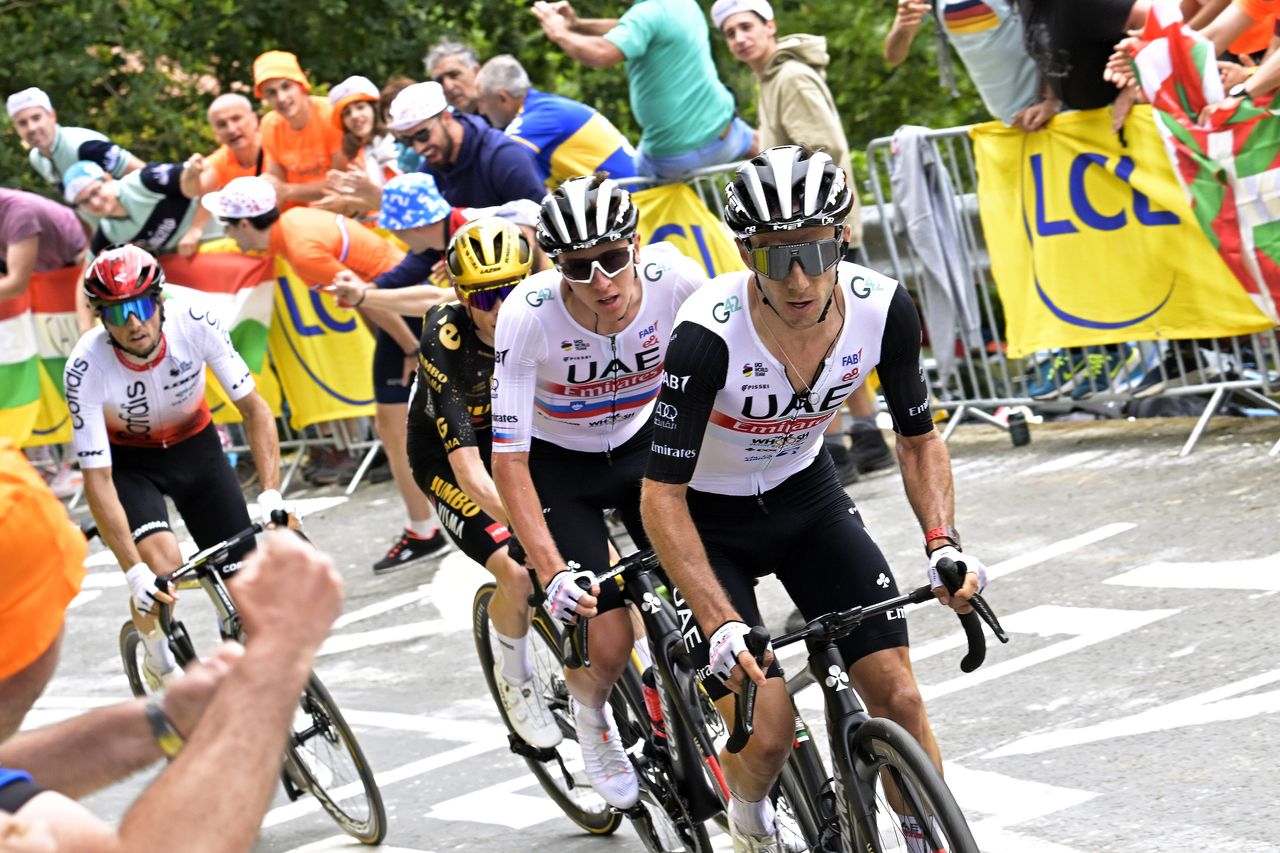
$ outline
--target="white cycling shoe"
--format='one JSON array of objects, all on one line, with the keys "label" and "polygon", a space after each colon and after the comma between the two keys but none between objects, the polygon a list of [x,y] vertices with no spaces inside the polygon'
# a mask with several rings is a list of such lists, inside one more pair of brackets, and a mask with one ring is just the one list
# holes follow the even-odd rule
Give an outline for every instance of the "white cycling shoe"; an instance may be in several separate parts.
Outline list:
[{"label": "white cycling shoe", "polygon": [[584,720],[578,701],[572,700],[572,707],[586,772],[594,789],[610,806],[625,811],[635,805],[639,798],[639,785],[635,770],[621,740],[610,706],[606,704],[603,711],[607,725],[602,731],[594,721]]},{"label": "white cycling shoe", "polygon": [[555,748],[563,739],[562,732],[535,688],[533,679],[519,683],[511,683],[502,671],[502,665],[500,661],[495,667],[495,679],[507,719],[517,735],[531,746],[542,748]]},{"label": "white cycling shoe", "polygon": [[182,674],[181,667],[175,666],[165,672],[159,669],[152,655],[148,652],[144,652],[144,656],[142,664],[142,672],[143,678],[151,692],[158,692],[178,679]]}]

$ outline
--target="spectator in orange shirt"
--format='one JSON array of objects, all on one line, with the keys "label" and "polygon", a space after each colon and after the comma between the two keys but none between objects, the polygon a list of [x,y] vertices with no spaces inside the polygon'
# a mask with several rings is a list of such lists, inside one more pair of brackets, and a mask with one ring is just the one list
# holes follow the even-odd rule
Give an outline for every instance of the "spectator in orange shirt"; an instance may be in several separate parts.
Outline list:
[{"label": "spectator in orange shirt", "polygon": [[[204,196],[203,203],[221,222],[242,251],[267,251],[287,260],[301,279],[309,286],[332,284],[341,271],[349,271],[367,281],[395,267],[406,256],[403,250],[347,217],[316,209],[296,207],[280,213],[276,192],[270,182],[257,176],[233,179],[223,190]],[[410,561],[435,553],[447,544],[426,497],[414,482],[406,455],[406,431],[410,383],[416,369],[419,339],[399,314],[367,307],[359,309],[369,322],[379,327],[373,367],[376,404],[375,424],[408,515],[406,529],[384,558],[373,565],[376,574],[399,569]]]},{"label": "spectator in orange shirt", "polygon": [[324,180],[330,169],[345,169],[346,159],[342,152],[342,132],[332,121],[332,108],[326,98],[308,96],[311,87],[294,54],[282,51],[268,51],[254,60],[254,92],[272,111],[261,121],[261,144],[271,162],[267,164],[265,175],[273,180],[282,209],[316,201],[325,194]]},{"label": "spectator in orange shirt", "polygon": [[202,181],[204,193],[220,190],[236,177],[257,176],[265,173],[270,162],[261,143],[260,120],[248,98],[238,93],[228,93],[219,96],[209,105],[207,116],[215,139],[220,147],[204,159],[205,165]]}]

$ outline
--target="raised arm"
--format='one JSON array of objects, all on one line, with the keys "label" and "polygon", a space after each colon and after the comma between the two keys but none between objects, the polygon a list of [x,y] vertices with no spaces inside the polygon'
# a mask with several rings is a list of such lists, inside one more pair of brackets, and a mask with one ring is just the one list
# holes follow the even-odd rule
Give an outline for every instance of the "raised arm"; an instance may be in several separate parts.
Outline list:
[{"label": "raised arm", "polygon": [[885,39],[883,50],[887,64],[891,67],[896,67],[906,59],[917,32],[925,16],[930,11],[930,4],[925,0],[899,0],[893,24]]}]

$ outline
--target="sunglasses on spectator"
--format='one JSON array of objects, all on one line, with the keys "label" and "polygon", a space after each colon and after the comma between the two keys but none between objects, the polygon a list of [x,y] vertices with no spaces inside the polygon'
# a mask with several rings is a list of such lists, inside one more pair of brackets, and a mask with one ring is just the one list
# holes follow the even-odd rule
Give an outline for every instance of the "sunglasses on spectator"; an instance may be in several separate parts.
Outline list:
[{"label": "sunglasses on spectator", "polygon": [[[396,140],[405,146],[410,147],[415,143],[427,144],[430,140],[430,136],[436,125],[432,124],[412,134],[400,135],[396,135]],[[438,118],[436,122],[438,125]]]},{"label": "sunglasses on spectator", "polygon": [[753,270],[774,281],[784,281],[789,274],[793,263],[798,261],[805,274],[812,277],[820,275],[833,267],[840,260],[843,241],[833,238],[802,243],[753,247],[748,249],[748,264]]},{"label": "sunglasses on spectator", "polygon": [[556,267],[566,281],[577,283],[590,283],[594,276],[594,270],[599,269],[607,278],[614,278],[633,262],[633,245],[609,250],[593,258],[562,259],[556,262]]},{"label": "sunglasses on spectator", "polygon": [[502,301],[506,300],[518,285],[520,281],[512,281],[483,289],[469,292],[465,291],[468,305],[473,308],[485,312],[493,310]]},{"label": "sunglasses on spectator", "polygon": [[251,217],[218,217],[224,228],[230,228],[235,227],[241,222],[247,220],[256,230],[264,230],[274,222],[275,218],[271,216],[271,212]]},{"label": "sunglasses on spectator", "polygon": [[157,301],[153,296],[143,295],[126,301],[110,303],[103,305],[98,308],[99,313],[105,323],[115,326],[122,326],[126,325],[130,317],[137,317],[140,322],[148,321],[157,311]]}]

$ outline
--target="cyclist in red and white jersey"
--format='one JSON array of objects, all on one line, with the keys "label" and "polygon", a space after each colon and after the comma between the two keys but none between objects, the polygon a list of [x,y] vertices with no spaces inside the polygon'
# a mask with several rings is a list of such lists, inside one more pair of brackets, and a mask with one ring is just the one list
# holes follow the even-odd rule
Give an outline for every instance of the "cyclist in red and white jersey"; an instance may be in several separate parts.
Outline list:
[{"label": "cyclist in red and white jersey", "polygon": [[[84,278],[84,292],[103,323],[82,336],[65,363],[64,385],[73,428],[73,449],[84,474],[85,492],[100,535],[124,570],[132,596],[131,608],[147,649],[144,670],[154,684],[175,671],[176,663],[151,613],[157,600],[172,604],[172,597],[155,590],[155,576],[167,574],[182,563],[177,540],[170,528],[164,498],[170,496],[198,547],[209,547],[248,527],[251,521],[236,478],[224,455],[204,396],[206,364],[241,414],[262,486],[258,506],[265,522],[273,509],[284,508],[279,489],[279,449],[273,416],[219,318],[202,306],[162,299],[163,271],[154,257],[134,245],[110,247],[98,255]],[[231,556],[230,568],[237,566],[243,552]]]},{"label": "cyclist in red and white jersey", "polygon": [[519,542],[547,592],[549,609],[562,621],[593,615],[590,645],[591,668],[566,672],[587,772],[596,790],[613,806],[626,810],[638,799],[638,784],[608,709],[607,697],[628,661],[634,639],[631,625],[615,583],[584,591],[574,581],[608,567],[608,537],[602,511],[615,507],[635,543],[647,545],[639,517],[639,486],[650,443],[650,418],[658,391],[666,345],[679,304],[706,281],[701,267],[664,243],[638,248],[637,213],[628,193],[614,181],[597,177],[571,178],[544,199],[536,233],[540,245],[557,267],[529,277],[506,299],[497,324],[492,388],[493,476]]}]

